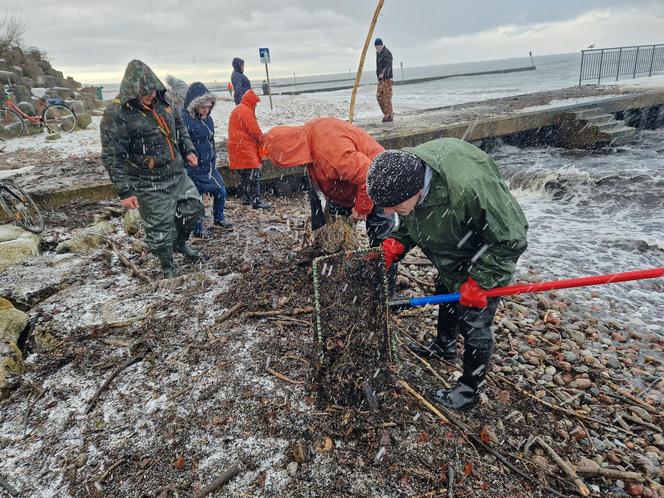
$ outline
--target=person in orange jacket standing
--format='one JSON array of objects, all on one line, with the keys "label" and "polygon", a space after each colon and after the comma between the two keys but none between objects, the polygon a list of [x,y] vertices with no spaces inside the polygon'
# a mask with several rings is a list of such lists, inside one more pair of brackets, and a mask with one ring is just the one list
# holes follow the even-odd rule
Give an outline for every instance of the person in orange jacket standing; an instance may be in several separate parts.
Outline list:
[{"label": "person in orange jacket standing", "polygon": [[243,204],[251,204],[254,209],[270,209],[271,205],[262,199],[260,189],[260,169],[262,164],[259,152],[259,147],[262,137],[262,132],[256,118],[255,109],[260,99],[251,88],[245,92],[239,104],[232,111],[229,119],[228,130],[228,153],[230,169],[238,170],[240,177],[239,189]]},{"label": "person in orange jacket standing", "polygon": [[301,126],[277,126],[268,131],[264,136],[264,144],[269,158],[278,167],[289,167],[306,165],[311,182],[309,197],[312,215],[312,229],[321,228],[325,223],[325,219],[321,196],[325,199],[332,214],[350,216],[355,220],[365,220],[369,239],[372,247],[378,246],[390,233],[394,226],[394,218],[385,214],[382,208],[376,207],[367,194],[366,179],[369,166],[373,158],[385,150],[364,130],[336,118],[327,117],[314,119]]}]

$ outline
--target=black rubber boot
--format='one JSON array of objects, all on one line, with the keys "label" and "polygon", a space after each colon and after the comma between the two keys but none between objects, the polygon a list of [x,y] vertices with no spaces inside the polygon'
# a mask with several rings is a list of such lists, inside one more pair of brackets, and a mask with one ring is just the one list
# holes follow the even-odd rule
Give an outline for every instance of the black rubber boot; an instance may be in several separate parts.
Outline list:
[{"label": "black rubber boot", "polygon": [[255,209],[270,209],[272,208],[271,204],[267,202],[260,198],[256,199],[252,202],[252,208]]},{"label": "black rubber boot", "polygon": [[177,274],[173,259],[173,253],[172,248],[165,248],[154,254],[158,257],[163,271],[164,278],[169,279],[175,278]]},{"label": "black rubber boot", "polygon": [[408,345],[409,349],[419,356],[425,358],[437,357],[442,358],[448,361],[453,361],[456,356],[456,340],[449,342],[441,342],[437,339],[433,339],[427,345],[422,345],[413,342]]},{"label": "black rubber boot", "polygon": [[183,255],[187,260],[194,261],[199,261],[201,258],[201,254],[190,246],[186,244],[184,240],[176,240],[173,247],[173,250]]},{"label": "black rubber boot", "polygon": [[471,408],[478,404],[480,398],[477,390],[459,381],[453,389],[440,389],[435,392],[433,396],[435,401],[447,409],[463,411]]}]

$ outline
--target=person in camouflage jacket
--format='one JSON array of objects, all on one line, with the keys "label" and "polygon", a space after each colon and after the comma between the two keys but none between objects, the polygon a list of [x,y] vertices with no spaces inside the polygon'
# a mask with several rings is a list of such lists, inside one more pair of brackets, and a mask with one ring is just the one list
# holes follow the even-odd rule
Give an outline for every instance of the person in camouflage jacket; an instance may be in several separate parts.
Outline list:
[{"label": "person in camouflage jacket", "polygon": [[159,258],[166,277],[175,277],[173,251],[181,253],[188,259],[197,260],[201,256],[186,243],[194,225],[203,216],[204,207],[197,189],[185,172],[183,156],[191,167],[197,166],[198,162],[193,145],[179,113],[170,106],[164,96],[166,88],[149,67],[139,60],[133,60],[128,65],[121,84],[119,96],[106,109],[100,128],[102,143],[102,160],[124,206],[130,208],[138,208],[144,225],[146,241],[152,253]]},{"label": "person in camouflage jacket", "polygon": [[473,145],[458,139],[443,138],[399,151],[389,150],[375,157],[367,175],[367,192],[376,205],[384,207],[386,213],[395,212],[400,216],[400,227],[382,243],[388,268],[417,245],[438,269],[437,294],[461,292],[459,303],[441,304],[439,308],[437,337],[428,345],[411,344],[409,349],[422,356],[439,356],[452,361],[455,357],[457,336],[460,332],[464,339],[463,375],[453,390],[438,390],[434,395],[435,400],[447,408],[468,409],[479,401],[479,390],[486,376],[493,350],[493,336],[490,328],[499,302],[499,298],[487,298],[485,290],[508,285],[513,275],[517,261],[527,246],[527,220],[516,199],[512,196],[493,159]]}]

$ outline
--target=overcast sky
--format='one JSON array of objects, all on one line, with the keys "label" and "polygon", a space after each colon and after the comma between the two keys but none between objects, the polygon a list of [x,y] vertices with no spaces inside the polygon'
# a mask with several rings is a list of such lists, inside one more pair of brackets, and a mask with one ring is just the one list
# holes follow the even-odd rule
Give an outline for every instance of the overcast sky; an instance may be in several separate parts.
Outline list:
[{"label": "overcast sky", "polygon": [[[246,59],[246,73],[260,80],[264,70],[258,59],[258,47],[270,47],[272,60],[271,75],[282,76],[343,72],[356,68],[377,0],[61,0],[4,0],[26,23],[25,45],[45,49],[54,67],[84,83],[119,82],[128,61],[137,57],[147,63],[161,76],[170,73],[187,80],[224,81],[229,80],[231,59],[236,56]],[[579,51],[591,44],[601,47],[664,42],[664,0],[386,0],[374,34],[381,37],[394,54],[395,64],[403,60],[405,67],[527,56],[529,49],[538,55]],[[364,71],[373,70],[376,58],[371,51]]]}]

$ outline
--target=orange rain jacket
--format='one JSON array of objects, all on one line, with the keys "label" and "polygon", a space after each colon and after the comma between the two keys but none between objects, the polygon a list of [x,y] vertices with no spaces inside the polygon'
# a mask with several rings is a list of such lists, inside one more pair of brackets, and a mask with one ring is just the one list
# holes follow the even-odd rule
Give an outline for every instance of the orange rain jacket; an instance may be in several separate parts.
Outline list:
[{"label": "orange rain jacket", "polygon": [[373,158],[385,149],[363,130],[344,121],[334,118],[318,118],[307,122],[302,126],[277,126],[268,131],[264,136],[264,143],[269,158],[276,165],[282,167],[290,167],[306,165],[310,177],[328,199],[341,206],[355,209],[359,214],[366,215],[372,211],[374,205],[366,193],[366,179],[369,166]]},{"label": "orange rain jacket", "polygon": [[243,96],[240,103],[232,111],[229,119],[228,130],[228,149],[229,167],[232,169],[255,169],[261,167],[261,160],[259,156],[259,147],[262,137],[262,132],[256,118],[255,111],[256,106],[260,99],[252,90],[248,90]]}]

